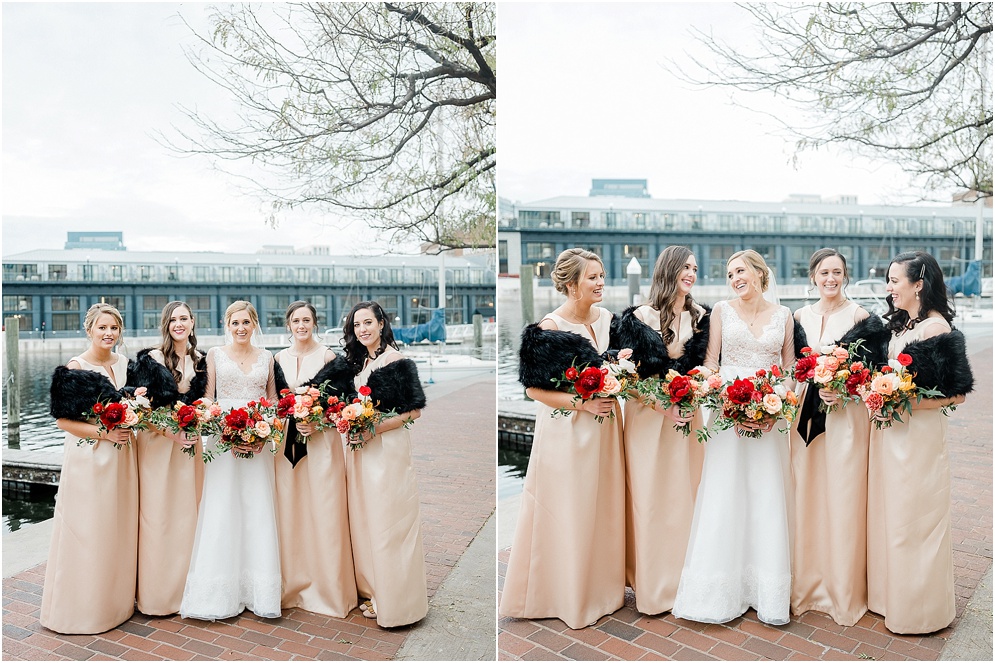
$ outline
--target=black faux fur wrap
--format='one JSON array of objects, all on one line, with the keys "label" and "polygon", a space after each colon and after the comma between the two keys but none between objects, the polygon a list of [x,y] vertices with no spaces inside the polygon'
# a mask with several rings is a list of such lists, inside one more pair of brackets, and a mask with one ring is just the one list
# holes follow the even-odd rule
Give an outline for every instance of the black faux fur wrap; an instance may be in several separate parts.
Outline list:
[{"label": "black faux fur wrap", "polygon": [[915,374],[914,382],[918,387],[938,389],[945,397],[964,395],[972,391],[974,384],[973,374],[968,360],[964,335],[955,329],[950,332],[908,344],[902,351],[912,357],[912,362],[907,370]]},{"label": "black faux fur wrap", "polygon": [[609,344],[613,354],[623,348],[629,348],[633,350],[632,360],[637,363],[637,371],[641,379],[664,374],[671,369],[683,374],[703,363],[709,335],[709,318],[712,310],[703,304],[704,313],[698,323],[699,330],[684,345],[683,354],[675,359],[670,358],[660,333],[639,320],[635,313],[638,305],[626,309],[612,320],[610,340]]},{"label": "black faux fur wrap", "polygon": [[206,355],[202,353],[195,367],[195,374],[191,381],[189,390],[184,394],[180,395],[179,399],[186,404],[191,404],[195,401],[204,397],[206,392],[207,380],[207,372]]},{"label": "black faux fur wrap", "polygon": [[399,414],[409,411],[423,409],[427,403],[415,362],[407,357],[392,362],[372,371],[367,381],[367,385],[371,390],[371,398],[376,405],[377,410],[383,412],[393,411]]},{"label": "black faux fur wrap", "polygon": [[795,357],[796,360],[802,358],[801,348],[810,346],[803,326],[797,320],[793,320],[793,337]]},{"label": "black faux fur wrap", "polygon": [[[350,398],[355,395],[354,376],[352,369],[343,355],[336,354],[335,358],[325,364],[312,379],[306,383],[310,386],[319,387],[323,382],[328,381],[327,389],[341,399]],[[417,379],[417,370],[412,363],[412,368]]]},{"label": "black faux fur wrap", "polygon": [[582,365],[601,366],[604,360],[591,343],[583,337],[572,332],[557,330],[545,330],[540,327],[538,322],[525,326],[522,332],[519,354],[519,381],[527,388],[532,387],[551,390],[556,390],[552,378],[562,378],[563,374],[571,365],[578,366]]},{"label": "black faux fur wrap", "polygon": [[856,353],[856,357],[868,367],[878,367],[887,362],[887,356],[888,346],[891,336],[890,332],[886,329],[883,322],[879,316],[872,314],[867,318],[857,323],[834,344],[844,347],[861,339],[864,341]]},{"label": "black faux fur wrap", "polygon": [[153,358],[149,348],[139,351],[134,360],[129,360],[126,386],[133,388],[144,386],[147,390],[146,397],[150,400],[153,407],[172,406],[180,397],[174,377],[168,369]]},{"label": "black faux fur wrap", "polygon": [[123,394],[115,388],[108,377],[99,372],[82,369],[73,370],[59,365],[53,372],[50,390],[50,413],[52,417],[84,421],[88,420],[88,414],[93,405],[99,401],[119,400]]},{"label": "black faux fur wrap", "polygon": [[289,389],[289,385],[279,362],[275,360],[273,364],[274,368],[274,377],[275,387],[278,395],[285,389]]}]

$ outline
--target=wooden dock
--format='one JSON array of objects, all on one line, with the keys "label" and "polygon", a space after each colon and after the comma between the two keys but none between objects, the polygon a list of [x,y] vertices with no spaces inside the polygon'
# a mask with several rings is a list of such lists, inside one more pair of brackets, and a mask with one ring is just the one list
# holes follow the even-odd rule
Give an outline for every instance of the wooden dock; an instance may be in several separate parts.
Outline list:
[{"label": "wooden dock", "polygon": [[8,486],[10,482],[32,485],[58,486],[60,478],[64,452],[61,448],[58,450],[34,451],[4,448],[2,452],[2,477],[4,486]]}]

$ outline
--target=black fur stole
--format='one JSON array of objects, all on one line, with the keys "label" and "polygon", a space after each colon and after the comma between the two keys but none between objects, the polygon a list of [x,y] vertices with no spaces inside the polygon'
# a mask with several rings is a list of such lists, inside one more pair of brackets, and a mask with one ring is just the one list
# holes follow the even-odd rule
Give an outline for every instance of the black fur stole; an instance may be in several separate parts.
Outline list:
[{"label": "black fur stole", "polygon": [[795,357],[796,360],[802,358],[801,348],[809,347],[807,336],[803,326],[798,321],[793,319],[793,337]]},{"label": "black fur stole", "polygon": [[912,362],[907,370],[915,374],[914,382],[918,387],[938,389],[945,397],[964,395],[973,391],[974,380],[966,350],[965,337],[961,331],[955,329],[950,332],[919,341],[910,342],[902,351],[912,357]]},{"label": "black fur stole", "polygon": [[562,378],[565,371],[572,365],[576,366],[587,365],[600,367],[604,360],[590,341],[579,335],[572,332],[557,330],[544,330],[536,322],[525,327],[522,332],[519,354],[519,381],[527,388],[532,387],[551,390],[557,389],[551,380],[555,378]]},{"label": "black fur stole", "polygon": [[115,388],[108,377],[99,372],[82,369],[73,370],[59,365],[53,372],[50,390],[50,413],[52,417],[84,421],[89,420],[89,412],[93,405],[99,401],[117,401],[123,396],[122,392]]},{"label": "black fur stole", "polygon": [[195,373],[190,385],[189,390],[184,394],[180,394],[179,399],[184,403],[188,405],[197,400],[201,399],[205,396],[207,383],[207,370],[206,355],[202,353],[195,366]]},{"label": "black fur stole", "polygon": [[274,378],[277,394],[279,394],[285,389],[289,389],[289,385],[279,362],[274,360]]},{"label": "black fur stole", "polygon": [[410,411],[423,409],[427,403],[415,362],[407,357],[392,362],[372,371],[367,381],[367,385],[372,392],[370,397],[375,404],[377,410],[383,412],[393,411],[399,414]]},{"label": "black fur stole", "polygon": [[151,349],[144,349],[139,351],[135,359],[129,360],[126,386],[132,389],[143,386],[147,389],[146,397],[151,401],[153,407],[172,406],[180,397],[174,377],[170,371],[151,356]]},{"label": "black fur stole", "polygon": [[637,363],[637,370],[641,379],[656,375],[665,375],[668,370],[673,369],[682,374],[703,363],[709,336],[709,320],[711,309],[703,305],[704,313],[698,323],[699,329],[684,345],[683,354],[677,358],[670,358],[660,333],[644,323],[634,314],[638,306],[626,308],[621,315],[613,318],[609,345],[613,354],[623,348],[629,348],[633,350],[632,360]]}]

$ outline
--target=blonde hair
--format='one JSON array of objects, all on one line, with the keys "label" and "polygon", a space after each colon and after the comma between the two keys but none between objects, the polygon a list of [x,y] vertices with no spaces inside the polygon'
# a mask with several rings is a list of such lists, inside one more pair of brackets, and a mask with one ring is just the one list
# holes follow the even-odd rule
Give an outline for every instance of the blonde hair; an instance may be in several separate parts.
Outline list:
[{"label": "blonde hair", "polygon": [[119,325],[122,335],[124,331],[124,323],[122,315],[115,307],[105,303],[96,303],[89,308],[84,319],[84,330],[88,336],[100,315],[107,314],[111,315]]},{"label": "blonde hair", "polygon": [[597,261],[604,268],[603,263],[598,255],[590,251],[580,248],[573,248],[565,250],[559,254],[551,274],[551,279],[556,290],[563,294],[567,294],[569,285],[576,284],[580,279],[589,261]]},{"label": "blonde hair", "polygon": [[224,320],[224,326],[227,328],[233,315],[238,312],[243,311],[247,311],[251,321],[256,328],[260,326],[257,312],[253,305],[249,302],[242,300],[237,300],[229,305],[225,311]]},{"label": "blonde hair", "polygon": [[736,252],[731,255],[727,261],[727,267],[734,259],[741,258],[751,268],[757,273],[760,278],[760,291],[765,293],[769,285],[769,268],[761,255],[754,250],[749,249]]}]

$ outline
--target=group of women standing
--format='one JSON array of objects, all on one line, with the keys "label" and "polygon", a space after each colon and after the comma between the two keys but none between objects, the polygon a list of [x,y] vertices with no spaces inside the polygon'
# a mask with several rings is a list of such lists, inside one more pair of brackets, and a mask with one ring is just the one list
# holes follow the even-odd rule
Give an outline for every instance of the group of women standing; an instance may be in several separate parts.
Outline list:
[{"label": "group of women standing", "polygon": [[[418,495],[407,425],[419,417],[426,400],[414,363],[398,352],[387,316],[377,302],[360,302],[349,311],[344,328],[344,356],[317,342],[315,309],[307,302],[293,302],[285,314],[292,345],[275,356],[252,342],[260,324],[253,305],[239,300],[228,307],[224,320],[227,343],[203,353],[197,349],[194,318],[187,304],[172,301],[162,312],[160,347],[139,352],[134,362],[113,351],[125,329],[119,311],[101,303],[88,310],[84,325],[91,346],[53,373],[51,411],[67,438],[42,601],[40,624],[59,633],[102,633],[127,620],[135,610],[147,614],[224,620],[247,609],[264,618],[280,617],[282,608],[297,608],[341,618],[358,606],[384,628],[418,622],[428,611]],[[97,401],[119,400],[128,388],[144,387],[153,407],[206,398],[227,409],[265,398],[275,403],[281,388],[323,385],[342,399],[351,399],[362,386],[371,386],[382,412],[400,413],[382,420],[357,451],[345,451],[341,434],[332,429],[315,430],[314,425],[288,423],[286,443],[277,457],[257,447],[250,458],[220,453],[208,464],[201,462],[200,449],[212,449],[217,440],[150,428],[135,435],[124,429],[102,430],[85,415]],[[84,438],[97,441],[93,445],[78,444]]]},{"label": "group of women standing", "polygon": [[[709,310],[690,296],[698,274],[695,257],[687,247],[670,246],[657,259],[648,303],[614,315],[600,306],[605,282],[602,260],[591,252],[573,248],[559,255],[551,277],[567,302],[522,333],[519,379],[538,405],[533,443],[500,609],[502,615],[521,618],[559,618],[572,628],[582,628],[623,606],[626,584],[634,590],[637,610],[647,615],[666,612],[698,622],[724,623],[754,607],[761,621],[779,625],[808,610],[823,611],[841,625],[854,625],[868,609],[883,615],[887,628],[898,633],[929,633],[948,626],[955,614],[950,531],[950,472],[946,455],[944,406],[960,403],[973,385],[962,334],[950,326],[953,317],[939,266],[927,252],[897,254],[887,270],[888,311],[881,320],[846,298],[847,265],[836,249],[817,250],[810,260],[810,278],[820,300],[793,313],[768,297],[771,274],[761,256],[752,250],[738,251],[727,260],[727,280],[735,296]],[[778,364],[787,375],[801,348],[860,341],[862,356],[873,370],[903,352],[912,356],[917,386],[937,389],[944,396],[913,401],[911,414],[878,429],[862,403],[852,401],[826,415],[819,412],[818,402],[835,403],[834,393],[799,386],[803,413],[789,431],[747,423],[714,434],[703,444],[677,430],[677,425],[704,426],[701,410],[689,417],[650,398],[627,399],[623,414],[616,398],[575,399],[550,387],[570,366],[599,365],[607,349],[631,348],[640,378],[699,369],[703,377],[716,372],[726,382]],[[565,419],[552,416],[559,407],[571,412]]]}]

